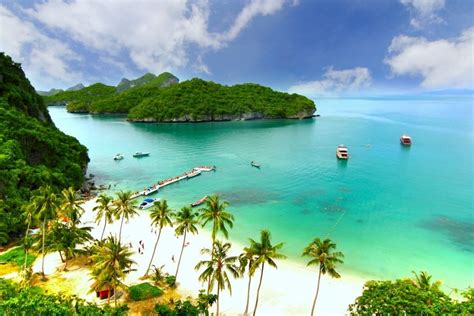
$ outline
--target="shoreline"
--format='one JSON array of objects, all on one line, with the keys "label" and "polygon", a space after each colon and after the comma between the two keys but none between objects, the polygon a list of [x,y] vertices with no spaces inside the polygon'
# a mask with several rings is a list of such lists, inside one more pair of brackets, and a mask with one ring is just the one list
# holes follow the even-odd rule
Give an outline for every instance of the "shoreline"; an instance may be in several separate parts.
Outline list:
[{"label": "shoreline", "polygon": [[[277,261],[278,269],[271,268],[265,269],[258,308],[258,314],[263,315],[307,315],[310,311],[316,288],[317,271],[315,267],[308,268],[297,262],[288,259]],[[144,274],[149,262],[157,234],[153,232],[147,212],[139,211],[139,215],[131,219],[128,223],[124,222],[122,233],[122,241],[126,244],[131,243],[134,254],[132,258],[136,263],[132,272],[126,277],[125,284],[130,285],[145,282],[138,279]],[[341,315],[346,314],[348,305],[354,302],[355,298],[361,294],[363,286],[366,280],[352,275],[344,275],[339,279],[332,279],[327,276],[322,276],[320,291],[316,308],[318,315]],[[194,267],[203,257],[200,253],[201,248],[210,248],[211,244],[210,233],[201,228],[198,235],[188,235],[187,241],[189,245],[185,247],[177,280],[178,284],[177,292],[184,297],[197,297],[199,290],[206,288],[198,280],[199,272],[195,271]],[[163,229],[153,263],[157,267],[164,265],[164,271],[174,276],[183,238],[174,236],[174,229],[168,227]],[[246,301],[248,277],[238,279],[231,279],[232,295],[226,290],[221,293],[220,303],[222,315],[241,315],[244,310]],[[103,222],[96,225],[93,221],[95,215],[92,209],[95,205],[95,198],[83,203],[84,212],[82,219],[83,225],[92,226],[92,234],[94,238],[100,238],[103,226]],[[97,302],[94,293],[87,293],[87,289],[93,281],[88,277],[81,276],[79,284],[75,284],[76,290],[83,299]],[[63,267],[57,253],[52,253],[46,256],[46,273],[50,274]],[[260,274],[258,269],[252,279],[252,289],[250,295],[249,310],[253,310],[256,291]],[[105,236],[118,232],[120,221],[116,221],[112,224],[107,224]],[[228,239],[232,244],[231,255],[238,255],[244,246],[230,239]],[[139,254],[137,250],[140,239],[145,243],[144,254]],[[36,272],[41,270],[41,260],[37,260],[32,268]],[[337,305],[333,302],[337,296]]]}]

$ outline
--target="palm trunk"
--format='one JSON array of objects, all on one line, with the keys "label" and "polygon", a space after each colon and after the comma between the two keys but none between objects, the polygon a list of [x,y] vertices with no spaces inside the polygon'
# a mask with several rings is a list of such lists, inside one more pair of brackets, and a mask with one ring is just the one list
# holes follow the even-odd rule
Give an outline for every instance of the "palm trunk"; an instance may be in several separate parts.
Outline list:
[{"label": "palm trunk", "polygon": [[177,277],[179,269],[182,256],[183,252],[186,239],[186,235],[187,231],[185,229],[184,234],[183,240],[182,247],[179,258],[176,271],[175,276],[175,282],[177,281]]},{"label": "palm trunk", "polygon": [[321,272],[321,267],[319,270],[318,277],[317,288],[315,296],[313,303],[311,312],[311,316],[315,315],[314,314],[316,302],[318,297],[320,284]]},{"label": "palm trunk", "polygon": [[116,287],[114,287],[114,302],[116,308],[117,306],[117,296]]},{"label": "palm trunk", "polygon": [[253,315],[254,316],[256,315],[257,308],[259,299],[259,295],[262,282],[263,278],[264,268],[264,264],[266,263],[262,263],[262,267],[260,279],[259,284],[257,291],[255,306],[254,308]]},{"label": "palm trunk", "polygon": [[121,241],[121,236],[122,228],[124,220],[124,215],[122,215],[122,217],[119,233],[119,245]]},{"label": "palm trunk", "polygon": [[248,314],[249,300],[250,296],[251,282],[252,278],[250,274],[249,276],[248,289],[247,293],[246,308],[245,306],[244,316],[247,316]]},{"label": "palm trunk", "polygon": [[110,287],[107,294],[107,304],[110,305],[110,300],[111,294]]},{"label": "palm trunk", "polygon": [[68,258],[67,260],[67,257],[64,263],[65,263],[63,270],[64,271],[68,270],[67,269]]},{"label": "palm trunk", "polygon": [[147,276],[152,264],[153,259],[155,254],[160,237],[162,229],[161,226],[159,232],[159,233],[156,241],[154,247],[150,261],[148,267],[144,276]]},{"label": "palm trunk", "polygon": [[31,220],[31,216],[29,216],[29,218],[26,232],[25,239],[25,256],[24,269],[25,271],[27,267],[28,251],[27,239],[29,235],[29,229]]},{"label": "palm trunk", "polygon": [[45,250],[45,232],[46,220],[46,216],[43,220],[42,235],[42,278],[45,278],[44,268]]},{"label": "palm trunk", "polygon": [[217,289],[217,293],[216,308],[216,316],[219,316],[219,300],[220,288],[218,285]]},{"label": "palm trunk", "polygon": [[[215,239],[214,235],[212,240],[211,257],[211,262],[213,261],[214,249],[215,243]],[[207,296],[208,294],[209,296],[211,285],[211,275],[209,275],[208,280]]]},{"label": "palm trunk", "polygon": [[104,219],[104,225],[103,230],[101,235],[101,239],[99,240],[103,240],[103,236],[105,232],[107,221],[107,219]]},{"label": "palm trunk", "polygon": [[61,262],[64,263],[65,261],[65,260],[62,255],[61,251],[58,250],[58,252],[60,256]]}]

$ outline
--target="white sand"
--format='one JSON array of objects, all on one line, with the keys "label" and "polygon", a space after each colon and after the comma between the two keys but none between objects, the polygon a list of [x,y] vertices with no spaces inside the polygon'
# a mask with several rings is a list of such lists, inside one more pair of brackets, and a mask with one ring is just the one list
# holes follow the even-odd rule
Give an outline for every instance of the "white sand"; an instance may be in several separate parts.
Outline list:
[{"label": "white sand", "polygon": [[[287,260],[279,260],[277,270],[266,265],[263,280],[257,315],[309,315],[316,288],[317,273],[316,267],[308,268],[303,265]],[[346,315],[348,305],[354,302],[355,298],[361,294],[365,280],[344,275],[341,279],[332,279],[323,275],[316,309],[317,315]],[[130,285],[141,282],[139,278],[144,275],[149,262],[157,235],[152,230],[147,212],[140,212],[140,214],[124,224],[122,231],[122,242],[131,243],[135,252],[133,259],[137,264],[133,267],[138,270],[133,272],[127,277],[126,284]],[[201,229],[198,235],[188,235],[189,246],[185,247],[178,277],[178,290],[185,296],[192,296],[196,297],[200,289],[206,288],[206,284],[201,284],[198,280],[199,272],[195,271],[194,266],[203,258],[199,251],[203,248],[209,248],[211,244],[210,233]],[[182,237],[177,238],[172,228],[166,228],[162,232],[153,263],[157,266],[165,265],[164,270],[169,273],[174,275],[182,243]],[[232,280],[232,295],[227,291],[221,293],[220,306],[222,315],[241,315],[245,308],[248,278]],[[97,226],[93,221],[95,215],[92,210],[95,204],[95,199],[84,203],[85,212],[81,222],[94,227],[92,234],[95,238],[99,238],[103,227],[103,223]],[[58,254],[51,254],[46,257],[45,268],[46,274],[51,274],[61,265]],[[260,271],[257,271],[252,281],[252,287],[249,311],[253,310]],[[111,233],[118,233],[121,221],[117,221],[111,225],[107,225],[105,236]],[[232,254],[238,255],[243,247],[232,241]],[[144,254],[137,253],[140,239],[145,243],[145,249]],[[34,272],[41,270],[41,256],[34,264]],[[91,283],[90,276],[84,276],[84,287]],[[93,300],[94,294],[84,295],[85,299]],[[175,262],[171,261],[174,255]]]}]

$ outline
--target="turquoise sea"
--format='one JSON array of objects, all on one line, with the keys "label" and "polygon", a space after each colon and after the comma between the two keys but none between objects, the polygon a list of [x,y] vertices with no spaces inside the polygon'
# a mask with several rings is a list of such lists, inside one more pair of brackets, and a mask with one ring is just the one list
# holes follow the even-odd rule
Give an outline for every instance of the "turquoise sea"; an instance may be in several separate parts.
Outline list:
[{"label": "turquoise sea", "polygon": [[[112,184],[112,190],[129,189],[135,191],[164,178],[179,174],[199,165],[216,165],[218,171],[165,187],[156,195],[168,200],[173,207],[179,208],[211,193],[218,192],[231,203],[230,209],[237,219],[230,239],[246,244],[248,237],[257,238],[261,228],[271,229],[274,241],[285,241],[284,250],[292,260],[304,262],[300,255],[304,246],[317,236],[332,238],[346,257],[341,272],[364,277],[385,279],[412,275],[411,271],[427,270],[437,279],[442,279],[447,290],[451,287],[463,288],[474,284],[474,234],[473,97],[400,98],[340,99],[324,99],[317,101],[319,118],[301,121],[286,120],[189,124],[146,124],[128,123],[123,116],[96,116],[68,113],[62,107],[49,107],[55,125],[88,147],[91,160],[88,172],[95,174],[96,184]],[[349,162],[336,161],[335,150],[340,143],[348,145],[350,156]],[[405,148],[399,144],[399,136],[406,132],[413,137],[413,147]],[[150,151],[151,157],[138,159],[131,157],[135,151]],[[126,154],[124,160],[114,162],[112,158],[118,152]],[[260,170],[249,166],[252,159],[263,166]]]}]

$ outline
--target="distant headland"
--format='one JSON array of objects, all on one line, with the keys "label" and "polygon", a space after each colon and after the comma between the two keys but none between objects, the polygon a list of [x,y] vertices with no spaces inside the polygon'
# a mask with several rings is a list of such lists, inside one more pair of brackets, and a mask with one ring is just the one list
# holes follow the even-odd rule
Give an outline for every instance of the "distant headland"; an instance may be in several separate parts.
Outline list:
[{"label": "distant headland", "polygon": [[179,78],[170,73],[164,72],[158,76],[148,73],[139,78],[132,80],[123,78],[117,86],[110,86],[100,83],[96,83],[86,87],[81,84],[65,91],[56,89],[43,93],[43,98],[47,106],[60,105],[65,106],[69,112],[76,113],[106,114],[119,113],[128,115],[128,120],[135,122],[197,122],[272,119],[301,119],[313,117],[316,107],[313,101],[301,95],[275,91],[270,88],[252,83],[247,83],[228,86],[196,78],[179,83]]}]

